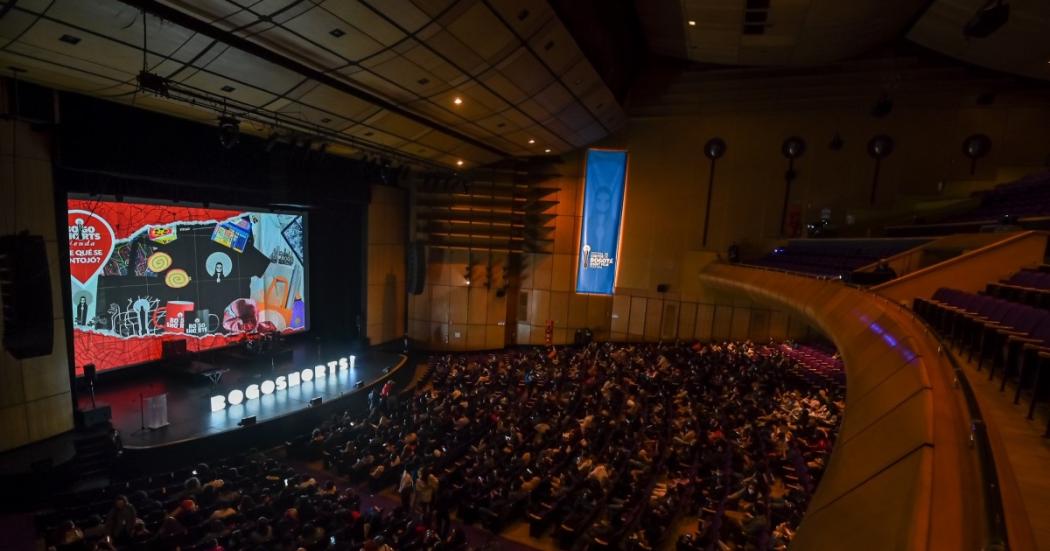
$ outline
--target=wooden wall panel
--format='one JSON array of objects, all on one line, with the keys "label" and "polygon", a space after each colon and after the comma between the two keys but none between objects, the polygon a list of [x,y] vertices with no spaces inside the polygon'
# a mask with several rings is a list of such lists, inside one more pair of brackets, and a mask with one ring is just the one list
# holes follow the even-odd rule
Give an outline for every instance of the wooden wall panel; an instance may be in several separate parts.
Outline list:
[{"label": "wooden wall panel", "polygon": [[[71,370],[68,362],[64,305],[67,301],[61,286],[61,263],[58,251],[54,189],[51,168],[50,135],[46,129],[34,129],[27,123],[6,118],[0,121],[0,236],[23,232],[44,237],[52,295],[54,332],[52,352],[48,355],[22,360],[15,359],[0,346],[0,452],[58,435],[73,428],[73,411],[70,384]],[[6,106],[6,83],[0,83],[0,101]],[[0,318],[0,333],[4,330]]]},{"label": "wooden wall panel", "polygon": [[684,302],[679,310],[678,337],[682,339],[690,339],[694,338],[697,315],[697,303]]},{"label": "wooden wall panel", "polygon": [[628,335],[640,338],[644,335],[646,317],[647,299],[643,297],[636,297],[631,297],[628,328]]},{"label": "wooden wall panel", "polygon": [[735,307],[728,305],[715,305],[714,310],[714,319],[712,329],[711,338],[715,340],[722,340],[731,338],[733,318],[735,313]]},{"label": "wooden wall panel", "polygon": [[645,318],[644,337],[646,341],[659,341],[662,325],[663,305],[664,301],[657,299],[648,299],[645,312],[646,312]]},{"label": "wooden wall panel", "polygon": [[750,334],[751,312],[751,308],[741,307],[734,307],[733,313],[731,319],[730,338],[737,340],[743,340],[749,338]]}]

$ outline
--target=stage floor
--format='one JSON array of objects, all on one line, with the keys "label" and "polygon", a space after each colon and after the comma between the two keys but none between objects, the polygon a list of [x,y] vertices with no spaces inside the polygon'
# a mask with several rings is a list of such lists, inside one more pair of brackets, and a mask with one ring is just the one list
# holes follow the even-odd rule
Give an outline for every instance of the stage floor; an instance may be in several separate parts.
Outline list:
[{"label": "stage floor", "polygon": [[[240,360],[235,353],[211,357],[208,362],[218,367],[229,368],[218,384],[213,385],[204,378],[163,368],[139,368],[138,372],[111,382],[101,379],[96,387],[96,403],[111,406],[113,426],[120,431],[126,449],[151,448],[175,444],[239,429],[239,423],[243,417],[256,416],[258,425],[307,409],[311,399],[321,396],[325,404],[357,392],[366,392],[370,383],[382,377],[386,369],[392,370],[401,362],[401,355],[372,350],[357,353],[354,368],[281,390],[212,413],[210,399],[214,395],[226,395],[233,389],[244,390],[247,386],[319,364],[318,353],[304,345],[293,349],[292,360],[271,367],[269,359],[253,362]],[[142,429],[141,399],[167,392],[167,409],[169,425],[155,430]],[[336,350],[324,352],[325,361],[349,355],[349,350]],[[91,406],[90,394],[81,391],[79,398],[81,410]],[[359,381],[363,382],[364,388],[354,389]]]}]

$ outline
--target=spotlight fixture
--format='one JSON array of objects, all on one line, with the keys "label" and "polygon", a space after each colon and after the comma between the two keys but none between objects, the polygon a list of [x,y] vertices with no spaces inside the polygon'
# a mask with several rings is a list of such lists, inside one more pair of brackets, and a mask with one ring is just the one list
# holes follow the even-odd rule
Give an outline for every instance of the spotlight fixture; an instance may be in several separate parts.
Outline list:
[{"label": "spotlight fixture", "polygon": [[343,30],[339,28],[335,28],[330,31],[329,32],[330,35],[336,38],[340,38],[346,34]]},{"label": "spotlight fixture", "polygon": [[61,41],[69,44],[74,45],[78,44],[81,40],[81,38],[74,35],[67,34],[63,34],[59,39]]},{"label": "spotlight fixture", "polygon": [[544,151],[544,152],[550,154],[552,150],[550,148],[546,148]]},{"label": "spotlight fixture", "polygon": [[235,87],[232,86],[228,84],[224,85],[221,89],[221,91],[228,93],[229,93],[235,90]]},{"label": "spotlight fixture", "polygon": [[464,161],[462,160],[457,160],[456,163],[457,166],[462,166],[464,165]]},{"label": "spotlight fixture", "polygon": [[463,102],[462,98],[458,97],[454,97],[452,101],[454,102],[452,103],[458,106],[462,104]]},{"label": "spotlight fixture", "polygon": [[967,38],[986,38],[995,32],[1000,28],[1007,23],[1010,13],[1010,6],[1003,0],[988,0],[973,16],[965,25],[963,29],[963,35]]},{"label": "spotlight fixture", "polygon": [[535,144],[535,139],[530,138],[528,141],[528,144],[532,145]]},{"label": "spotlight fixture", "polygon": [[694,20],[689,20],[688,23],[689,26],[696,26],[696,21]]},{"label": "spotlight fixture", "polygon": [[218,126],[219,132],[219,140],[221,145],[227,149],[231,149],[239,143],[239,121],[235,118],[225,115],[220,117]]}]

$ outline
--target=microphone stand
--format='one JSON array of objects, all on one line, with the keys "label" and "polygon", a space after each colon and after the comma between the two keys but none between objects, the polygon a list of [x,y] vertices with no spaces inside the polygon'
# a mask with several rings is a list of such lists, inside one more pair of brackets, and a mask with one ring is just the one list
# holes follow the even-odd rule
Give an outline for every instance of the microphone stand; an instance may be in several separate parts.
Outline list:
[{"label": "microphone stand", "polygon": [[144,394],[140,393],[140,432],[146,432],[146,427],[144,421],[144,410],[143,395]]}]

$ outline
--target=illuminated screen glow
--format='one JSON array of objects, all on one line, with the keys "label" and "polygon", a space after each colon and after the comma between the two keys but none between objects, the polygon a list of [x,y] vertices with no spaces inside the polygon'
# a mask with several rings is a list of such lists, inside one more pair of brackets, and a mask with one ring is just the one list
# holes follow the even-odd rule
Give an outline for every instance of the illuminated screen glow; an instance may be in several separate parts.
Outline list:
[{"label": "illuminated screen glow", "polygon": [[89,362],[100,371],[161,359],[164,342],[183,340],[190,353],[239,343],[250,334],[275,332],[290,333],[308,329],[306,218],[304,213],[278,213],[78,199],[67,200],[74,359],[78,376]]},{"label": "illuminated screen glow", "polygon": [[626,176],[627,151],[618,151],[592,149],[587,152],[586,175],[580,243],[580,256],[577,262],[577,274],[576,293],[613,294],[616,272],[619,262],[618,253],[619,234],[622,221]]}]

